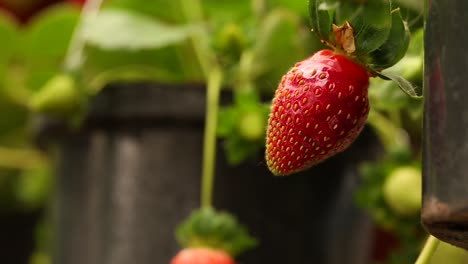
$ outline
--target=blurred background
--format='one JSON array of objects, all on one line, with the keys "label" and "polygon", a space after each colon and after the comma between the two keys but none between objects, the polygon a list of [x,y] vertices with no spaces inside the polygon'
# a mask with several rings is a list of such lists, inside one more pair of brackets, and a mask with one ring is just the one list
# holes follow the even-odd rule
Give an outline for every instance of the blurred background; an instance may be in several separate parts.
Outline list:
[{"label": "blurred background", "polygon": [[[282,75],[294,64],[324,47],[310,30],[307,0],[204,0],[200,1],[128,0],[87,1],[81,0],[0,0],[0,263],[12,264],[85,263],[166,263],[178,248],[173,235],[174,227],[198,206],[201,164],[207,65],[217,65],[224,74],[217,130],[218,144],[214,205],[235,214],[260,241],[259,247],[239,258],[241,263],[410,263],[416,258],[426,234],[419,223],[422,101],[410,99],[393,84],[373,78],[369,94],[372,109],[367,127],[353,147],[309,171],[283,179],[274,178],[267,170],[263,158],[265,130],[271,98]],[[422,87],[423,23],[423,0],[400,0],[395,2],[411,30],[412,38],[406,57],[391,69]],[[431,263],[467,263],[465,252],[443,244]]]}]

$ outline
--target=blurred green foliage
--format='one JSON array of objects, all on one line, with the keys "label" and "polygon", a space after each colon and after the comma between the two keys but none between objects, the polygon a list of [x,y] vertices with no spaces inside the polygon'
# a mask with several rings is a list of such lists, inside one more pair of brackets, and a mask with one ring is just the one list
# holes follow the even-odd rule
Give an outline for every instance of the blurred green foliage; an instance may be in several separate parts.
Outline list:
[{"label": "blurred green foliage", "polygon": [[[106,2],[97,17],[85,23],[80,19],[80,7],[67,3],[53,5],[39,12],[25,24],[18,24],[11,16],[0,13],[0,37],[3,41],[0,55],[0,146],[6,149],[0,152],[0,166],[7,167],[6,175],[21,175],[23,171],[47,166],[48,162],[32,143],[33,135],[31,121],[37,111],[45,111],[51,105],[61,105],[59,93],[46,91],[64,91],[63,82],[52,82],[65,74],[76,79],[77,96],[91,97],[109,82],[127,80],[142,79],[160,82],[203,82],[202,72],[189,38],[198,33],[200,26],[208,29],[212,48],[228,76],[224,86],[231,88],[235,95],[239,91],[250,94],[257,100],[249,100],[249,111],[259,111],[263,117],[267,114],[265,108],[258,98],[273,91],[283,72],[294,62],[310,54],[316,47],[307,26],[306,14],[303,1],[233,1],[203,0],[202,4],[206,21],[198,24],[189,24],[181,11],[182,1],[115,0]],[[69,68],[66,61],[74,52],[83,54],[83,63],[77,68]],[[72,35],[84,44],[83,49],[71,47]],[[240,110],[246,105],[237,101]],[[32,165],[24,160],[38,161]],[[25,162],[14,160],[15,155]],[[18,156],[17,150],[24,151]],[[75,31],[76,27],[83,32]],[[67,95],[76,94],[70,91]],[[16,188],[5,188],[12,191]],[[229,133],[223,133],[229,138]],[[263,140],[260,136],[258,142]]]},{"label": "blurred green foliage", "polygon": [[[268,106],[260,98],[271,95],[279,79],[292,63],[312,53],[318,42],[312,38],[308,28],[307,14],[304,1],[202,0],[204,21],[191,24],[181,11],[185,1],[148,0],[114,0],[105,2],[97,17],[87,20],[81,14],[80,6],[64,1],[41,10],[25,23],[19,23],[9,14],[0,12],[0,37],[2,44],[0,51],[0,211],[33,211],[45,209],[52,190],[53,174],[53,159],[36,147],[34,141],[34,123],[37,112],[73,118],[73,114],[82,115],[87,101],[109,83],[119,81],[143,80],[167,83],[197,83],[204,82],[203,72],[191,41],[193,36],[200,33],[202,28],[208,32],[209,46],[228,77],[223,85],[231,91],[235,99],[233,105],[221,110],[232,115],[221,123],[219,135],[225,137],[229,160],[237,163],[253,155],[258,154],[262,147]],[[50,222],[45,220],[38,228],[38,250],[30,259],[31,263],[49,263]],[[257,126],[256,132],[252,130],[252,124]],[[245,124],[239,124],[243,119]]]},{"label": "blurred green foliage", "polygon": [[[71,39],[80,20],[80,10],[77,6],[64,3],[49,7],[39,13],[25,25],[18,24],[10,17],[0,12],[0,37],[2,44],[0,51],[0,210],[36,210],[45,206],[53,180],[50,160],[34,146],[32,125],[37,109],[31,109],[31,100],[40,93],[51,79],[64,73],[75,78],[77,94],[84,103],[109,83],[119,81],[146,80],[169,83],[190,83],[203,82],[204,78],[200,64],[190,40],[202,27],[209,31],[209,44],[227,77],[224,84],[233,94],[233,104],[221,109],[218,132],[227,151],[227,157],[235,165],[250,157],[259,157],[263,149],[264,139],[240,128],[242,120],[253,113],[261,118],[253,119],[266,126],[269,100],[281,77],[295,62],[303,59],[323,46],[310,31],[306,0],[202,0],[205,21],[189,25],[181,10],[184,0],[175,1],[159,0],[108,0],[96,19],[84,25],[82,63],[79,68],[67,67],[67,56],[81,50],[69,51]],[[362,186],[356,197],[358,204],[370,212],[377,224],[396,233],[403,245],[390,261],[394,263],[409,263],[418,251],[424,234],[416,218],[400,217],[389,209],[382,197],[382,187],[388,173],[396,167],[420,163],[420,154],[422,101],[409,98],[393,84],[373,77],[369,92],[372,111],[369,117],[369,123],[384,146],[383,154],[374,161],[362,165]],[[402,17],[409,22],[412,37],[408,51],[403,59],[389,70],[403,75],[418,87],[422,87],[422,7],[418,1],[400,1]],[[49,224],[43,223],[38,230],[39,251],[30,259],[33,264],[51,263],[48,256]]]}]

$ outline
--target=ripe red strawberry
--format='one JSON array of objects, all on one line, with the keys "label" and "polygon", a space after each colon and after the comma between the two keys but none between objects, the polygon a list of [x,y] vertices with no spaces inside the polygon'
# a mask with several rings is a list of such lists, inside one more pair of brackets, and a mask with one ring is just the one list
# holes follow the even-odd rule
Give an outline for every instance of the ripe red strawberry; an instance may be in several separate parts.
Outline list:
[{"label": "ripe red strawberry", "polygon": [[369,111],[368,93],[369,79],[369,73],[364,67],[345,56],[330,50],[321,50],[309,58],[298,63],[284,75],[275,94],[272,104],[270,117],[268,123],[266,157],[267,165],[274,175],[286,175],[306,169],[346,149],[357,137],[363,128]]},{"label": "ripe red strawberry", "polygon": [[206,248],[186,248],[181,251],[172,259],[171,264],[235,264],[234,260],[226,253],[223,251],[214,249]]}]

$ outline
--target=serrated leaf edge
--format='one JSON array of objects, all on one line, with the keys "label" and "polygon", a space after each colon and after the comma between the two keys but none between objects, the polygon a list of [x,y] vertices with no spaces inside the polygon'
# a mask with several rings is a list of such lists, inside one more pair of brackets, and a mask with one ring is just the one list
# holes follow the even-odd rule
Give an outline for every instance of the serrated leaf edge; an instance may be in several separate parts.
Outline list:
[{"label": "serrated leaf edge", "polygon": [[415,99],[422,99],[423,97],[422,95],[418,95],[416,92],[416,87],[410,82],[401,76],[400,75],[389,72],[384,72],[386,73],[380,72],[374,72],[377,76],[385,80],[390,80],[396,83],[402,91],[412,98]]}]

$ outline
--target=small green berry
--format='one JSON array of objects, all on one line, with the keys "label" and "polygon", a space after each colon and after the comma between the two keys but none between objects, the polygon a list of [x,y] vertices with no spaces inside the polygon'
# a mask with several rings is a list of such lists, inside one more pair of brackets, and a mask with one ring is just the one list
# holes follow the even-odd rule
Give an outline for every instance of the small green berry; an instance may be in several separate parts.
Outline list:
[{"label": "small green berry", "polygon": [[409,166],[403,166],[405,167],[400,167],[391,172],[388,176],[383,187],[383,195],[385,201],[394,212],[402,216],[414,216],[419,212],[421,205],[421,196],[422,188],[421,171],[417,168]]},{"label": "small green berry", "polygon": [[262,139],[264,138],[266,127],[266,119],[261,112],[256,111],[252,111],[243,114],[240,119],[238,125],[239,133],[241,137],[249,141],[254,141]]}]

